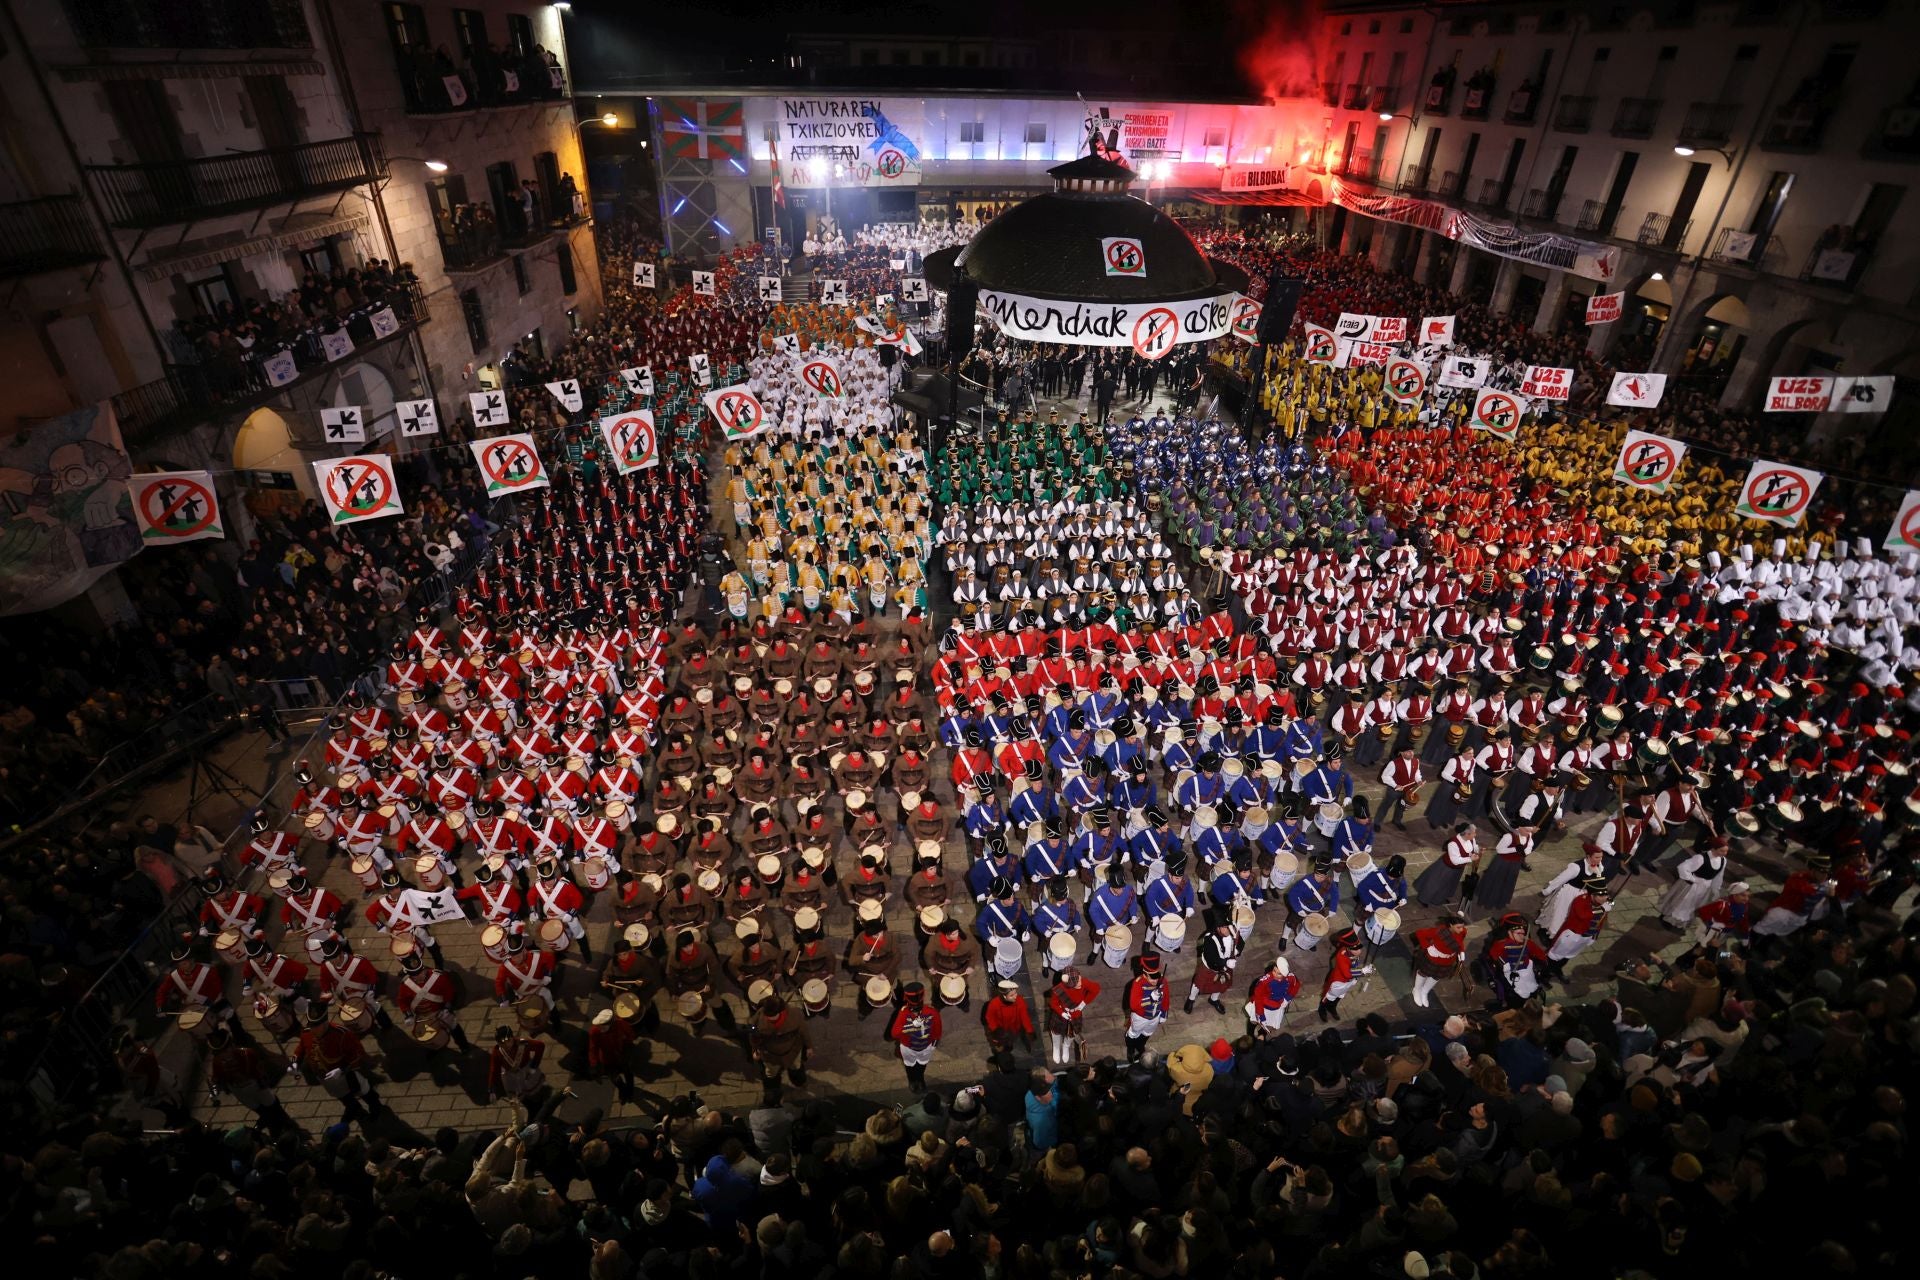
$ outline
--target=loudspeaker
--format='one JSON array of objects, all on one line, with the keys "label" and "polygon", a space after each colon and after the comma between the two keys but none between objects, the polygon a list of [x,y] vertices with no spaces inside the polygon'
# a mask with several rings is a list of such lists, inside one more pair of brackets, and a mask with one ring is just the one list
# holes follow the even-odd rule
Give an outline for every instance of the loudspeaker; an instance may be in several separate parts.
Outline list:
[{"label": "loudspeaker", "polygon": [[1277,268],[1269,279],[1260,319],[1256,331],[1256,342],[1262,345],[1274,345],[1284,341],[1290,329],[1305,282],[1303,278],[1283,275]]},{"label": "loudspeaker", "polygon": [[956,271],[952,287],[947,294],[946,359],[956,368],[972,349],[974,342],[979,289],[976,283]]}]

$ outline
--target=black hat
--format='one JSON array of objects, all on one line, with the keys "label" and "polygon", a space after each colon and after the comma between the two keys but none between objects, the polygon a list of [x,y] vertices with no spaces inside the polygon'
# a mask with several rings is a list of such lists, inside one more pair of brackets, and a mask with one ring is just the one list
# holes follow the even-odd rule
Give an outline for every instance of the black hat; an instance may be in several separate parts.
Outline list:
[{"label": "black hat", "polygon": [[995,876],[991,881],[989,887],[989,896],[996,899],[1010,896],[1014,891],[1014,884],[1010,879],[1004,876]]}]

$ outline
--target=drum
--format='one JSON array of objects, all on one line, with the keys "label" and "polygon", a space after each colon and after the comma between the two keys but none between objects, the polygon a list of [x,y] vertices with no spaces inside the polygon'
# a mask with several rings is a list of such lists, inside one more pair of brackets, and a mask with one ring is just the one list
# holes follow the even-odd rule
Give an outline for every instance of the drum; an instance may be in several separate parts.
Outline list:
[{"label": "drum", "polygon": [[1549,670],[1552,664],[1553,652],[1551,648],[1546,646],[1536,646],[1531,651],[1528,658],[1529,666],[1534,670],[1544,672]]},{"label": "drum", "polygon": [[1195,809],[1193,820],[1194,829],[1201,830],[1210,829],[1216,827],[1218,823],[1218,811],[1214,806],[1207,804],[1202,804]]},{"label": "drum", "polygon": [[1752,836],[1757,834],[1760,828],[1760,821],[1753,813],[1747,810],[1738,810],[1730,815],[1730,821],[1743,835]]},{"label": "drum", "polygon": [[396,833],[399,829],[402,821],[399,815],[398,806],[393,803],[387,803],[379,806],[376,811],[385,827],[388,834]]},{"label": "drum", "polygon": [[254,1014],[265,1030],[276,1037],[286,1036],[295,1029],[296,1020],[292,1009],[271,995],[262,995],[254,1001]]},{"label": "drum", "polygon": [[391,934],[388,943],[390,954],[397,961],[403,960],[408,956],[413,954],[418,949],[410,930],[405,933],[396,932]]},{"label": "drum", "polygon": [[1291,885],[1299,880],[1302,874],[1298,857],[1289,851],[1282,850],[1274,854],[1272,867],[1269,873],[1268,881],[1270,886],[1275,892],[1284,894]]},{"label": "drum", "polygon": [[1370,914],[1365,922],[1364,931],[1367,938],[1376,947],[1384,946],[1394,937],[1400,926],[1400,917],[1397,910],[1390,908],[1382,908]]},{"label": "drum", "polygon": [[862,995],[868,1004],[875,1007],[885,1006],[892,1000],[892,984],[886,976],[876,975],[867,979],[862,989]]},{"label": "drum", "polygon": [[204,1040],[210,1037],[217,1024],[207,1009],[200,1007],[192,1007],[181,1010],[177,1019],[179,1027],[195,1039]]},{"label": "drum", "polygon": [[399,706],[404,707],[410,706],[419,700],[419,694],[412,690],[402,689],[395,698]]},{"label": "drum", "polygon": [[1001,977],[1011,977],[1020,969],[1023,957],[1021,945],[1018,940],[1010,936],[1001,935],[990,939],[991,956],[991,966],[996,974]]},{"label": "drum", "polygon": [[1062,931],[1049,935],[1047,942],[1047,950],[1051,968],[1057,971],[1072,964],[1077,947],[1073,934]]},{"label": "drum", "polygon": [[450,1030],[435,1016],[427,1016],[416,1021],[410,1029],[413,1042],[421,1051],[432,1051],[444,1048],[451,1042]]},{"label": "drum", "polygon": [[381,888],[379,869],[370,855],[363,854],[353,858],[350,865],[351,872],[359,881],[365,891],[376,892]]},{"label": "drum", "polygon": [[815,1014],[826,1012],[830,1006],[830,990],[827,983],[823,979],[815,978],[807,981],[801,985],[800,994],[804,1010],[808,1013]]},{"label": "drum", "polygon": [[1151,937],[1156,947],[1163,951],[1176,951],[1183,945],[1186,931],[1185,919],[1177,915],[1165,915],[1155,919],[1152,924]]},{"label": "drum", "polygon": [[1132,930],[1126,924],[1116,923],[1107,928],[1102,935],[1102,961],[1111,968],[1120,968],[1125,964],[1133,942]]},{"label": "drum", "polygon": [[855,789],[847,792],[845,798],[845,805],[847,812],[852,813],[864,808],[867,803],[867,798],[863,790]]},{"label": "drum", "polygon": [[444,818],[445,823],[456,835],[463,830],[468,820],[465,810],[460,808],[454,808],[446,811]]},{"label": "drum", "polygon": [[1316,830],[1324,837],[1331,838],[1346,815],[1344,807],[1337,803],[1329,801],[1318,806],[1315,813],[1314,822]]},{"label": "drum", "polygon": [[937,931],[946,918],[946,913],[944,907],[937,905],[929,905],[920,910],[917,918],[921,930],[929,934]]},{"label": "drum", "polygon": [[430,892],[434,892],[444,888],[448,880],[438,855],[429,854],[418,857],[412,866],[421,889]]},{"label": "drum", "polygon": [[644,922],[634,922],[626,927],[622,935],[624,940],[636,950],[644,950],[650,943],[650,932]]},{"label": "drum", "polygon": [[1305,914],[1295,931],[1293,942],[1301,948],[1311,950],[1330,932],[1330,921],[1328,916],[1319,912]]},{"label": "drum", "polygon": [[538,1034],[547,1028],[551,1015],[550,1009],[546,1001],[537,996],[529,996],[519,1001],[515,1009],[515,1017],[521,1032],[530,1035]]},{"label": "drum", "polygon": [[695,878],[696,885],[704,892],[710,895],[719,894],[723,884],[723,879],[716,869],[710,867],[700,870]]},{"label": "drum", "polygon": [[645,1008],[639,996],[629,991],[622,991],[615,995],[613,1005],[615,1016],[625,1022],[636,1022],[642,1015]]},{"label": "drum", "polygon": [[332,816],[322,810],[316,809],[308,812],[303,823],[306,837],[324,843],[332,841],[337,829],[336,824]]},{"label": "drum", "polygon": [[374,1029],[375,1021],[373,1006],[358,998],[351,998],[342,1001],[335,1006],[332,1020],[341,1027],[357,1034],[366,1034]]},{"label": "drum", "polygon": [[364,779],[358,771],[349,768],[337,775],[335,781],[336,789],[343,793],[351,793],[356,791]]},{"label": "drum", "polygon": [[957,974],[947,974],[941,976],[936,984],[937,998],[942,1005],[952,1006],[960,1003],[968,996],[965,978]]},{"label": "drum", "polygon": [[1624,721],[1625,715],[1623,708],[1613,704],[1604,704],[1598,708],[1597,714],[1602,726],[1602,731],[1610,737]]},{"label": "drum", "polygon": [[793,681],[787,678],[779,678],[774,683],[773,690],[776,697],[784,701],[791,701],[794,695],[795,689]]},{"label": "drum", "polygon": [[567,770],[584,776],[587,772],[586,758],[578,755],[571,755],[566,759],[565,766]]},{"label": "drum", "polygon": [[1352,854],[1346,861],[1346,869],[1352,885],[1357,889],[1362,880],[1374,870],[1374,861],[1370,855],[1364,852]]},{"label": "drum", "polygon": [[1244,937],[1250,934],[1255,924],[1256,914],[1252,905],[1245,901],[1236,901],[1231,908],[1230,917],[1233,927]]},{"label": "drum", "polygon": [[268,878],[268,887],[270,892],[277,897],[284,898],[291,883],[292,873],[287,870],[280,870],[272,873]]},{"label": "drum", "polygon": [[1293,777],[1296,784],[1302,781],[1318,767],[1318,763],[1313,757],[1303,757],[1293,763]]},{"label": "drum", "polygon": [[216,935],[213,945],[214,952],[223,960],[230,964],[239,965],[245,963],[246,957],[243,935],[238,929],[224,929]]},{"label": "drum", "polygon": [[480,935],[480,942],[484,954],[491,960],[497,963],[504,963],[509,954],[507,947],[507,934],[504,926],[497,923],[490,923],[483,928]]},{"label": "drum", "polygon": [[1785,832],[1798,825],[1804,818],[1803,810],[1796,802],[1783,800],[1761,811],[1762,820],[1770,829],[1780,832]]},{"label": "drum", "polygon": [[1670,750],[1666,742],[1659,738],[1649,738],[1642,742],[1637,749],[1636,758],[1643,767],[1650,769],[1661,769],[1669,762]]},{"label": "drum", "polygon": [[619,831],[624,832],[630,829],[633,820],[631,808],[626,802],[619,800],[611,800],[604,807],[604,818]]},{"label": "drum", "polygon": [[570,946],[572,939],[565,921],[557,918],[549,918],[542,921],[536,930],[537,944],[541,949],[558,954],[566,951]]},{"label": "drum", "polygon": [[611,883],[612,867],[604,857],[595,856],[587,859],[584,865],[584,880],[587,890],[596,892],[603,890]]}]

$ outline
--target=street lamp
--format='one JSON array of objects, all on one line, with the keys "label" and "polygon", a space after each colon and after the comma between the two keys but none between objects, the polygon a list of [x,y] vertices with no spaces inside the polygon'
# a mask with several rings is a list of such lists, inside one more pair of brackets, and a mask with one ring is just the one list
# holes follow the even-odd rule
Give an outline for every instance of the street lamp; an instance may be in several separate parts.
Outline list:
[{"label": "street lamp", "polygon": [[1378,113],[1378,119],[1384,124],[1389,124],[1396,119],[1405,119],[1408,123],[1408,128],[1403,135],[1402,147],[1398,165],[1394,171],[1393,184],[1395,190],[1399,190],[1402,184],[1401,179],[1404,162],[1413,129],[1417,123],[1417,116],[1407,113],[1382,111]]},{"label": "street lamp", "polygon": [[1683,158],[1690,157],[1701,151],[1709,152],[1718,156],[1730,165],[1734,162],[1730,152],[1725,149],[1717,147],[1702,147],[1698,148],[1682,144],[1676,144],[1672,149],[1674,154]]},{"label": "street lamp", "polygon": [[434,158],[424,158],[407,155],[391,155],[386,158],[390,161],[406,161],[421,164],[430,171],[436,173],[446,172],[450,166],[445,162]]}]

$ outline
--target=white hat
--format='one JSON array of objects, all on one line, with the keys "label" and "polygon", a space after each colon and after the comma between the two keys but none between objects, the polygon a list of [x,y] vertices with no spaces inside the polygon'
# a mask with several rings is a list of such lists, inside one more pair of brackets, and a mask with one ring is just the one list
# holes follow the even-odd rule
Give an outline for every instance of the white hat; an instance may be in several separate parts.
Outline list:
[{"label": "white hat", "polygon": [[1290,975],[1290,963],[1283,955],[1275,958],[1272,964],[1273,971],[1283,976]]}]

